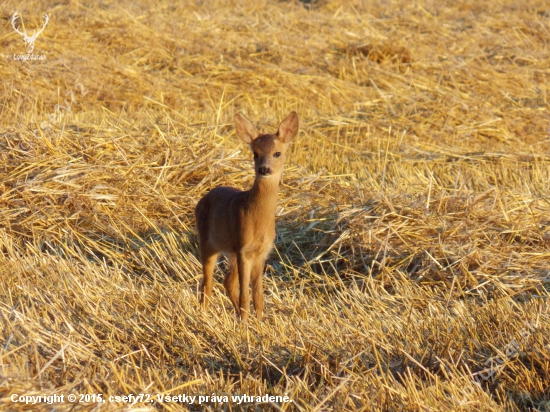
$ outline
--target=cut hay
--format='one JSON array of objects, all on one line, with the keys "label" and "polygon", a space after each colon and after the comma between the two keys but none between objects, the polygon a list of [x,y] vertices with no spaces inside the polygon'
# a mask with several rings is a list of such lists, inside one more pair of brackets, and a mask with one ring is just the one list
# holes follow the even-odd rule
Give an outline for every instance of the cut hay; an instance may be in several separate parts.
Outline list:
[{"label": "cut hay", "polygon": [[[13,401],[13,396],[65,395],[65,402],[38,405],[45,410],[123,410],[131,407],[143,410],[406,410],[439,411],[550,410],[550,330],[548,296],[550,280],[550,134],[548,100],[550,76],[550,11],[543,0],[347,2],[250,1],[182,2],[8,2],[1,3],[0,79],[0,409],[35,410],[39,407]],[[251,154],[234,136],[233,114],[241,111],[263,131],[272,131],[291,109],[300,113],[301,131],[291,148],[280,191],[276,243],[265,273],[265,322],[240,326],[220,285],[225,263],[219,265],[213,303],[207,313],[199,310],[197,293],[201,275],[192,213],[199,198],[216,185],[252,186]],[[35,42],[34,53],[48,58],[36,62],[13,59],[26,52],[23,40],[10,26],[15,10],[29,32],[41,25],[44,12],[51,20]],[[232,395],[289,397],[293,402],[231,402]],[[159,402],[160,396],[217,396],[201,403]],[[144,393],[156,402],[120,400],[108,397]],[[105,404],[89,397],[73,404],[67,395],[101,394]]]}]

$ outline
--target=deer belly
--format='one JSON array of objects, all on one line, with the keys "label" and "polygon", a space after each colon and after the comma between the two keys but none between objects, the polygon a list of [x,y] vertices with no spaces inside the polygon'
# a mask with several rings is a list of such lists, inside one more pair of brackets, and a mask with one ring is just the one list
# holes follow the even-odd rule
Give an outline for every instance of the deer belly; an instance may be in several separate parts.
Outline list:
[{"label": "deer belly", "polygon": [[232,234],[231,230],[222,230],[224,229],[219,227],[215,227],[210,230],[209,235],[209,244],[213,246],[216,249],[220,251],[233,253],[237,251],[238,248],[236,240]]}]

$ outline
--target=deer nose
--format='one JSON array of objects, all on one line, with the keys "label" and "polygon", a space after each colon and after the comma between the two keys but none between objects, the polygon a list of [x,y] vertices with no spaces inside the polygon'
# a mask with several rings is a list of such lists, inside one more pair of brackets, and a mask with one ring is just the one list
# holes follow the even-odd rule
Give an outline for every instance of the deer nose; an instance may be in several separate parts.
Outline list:
[{"label": "deer nose", "polygon": [[260,175],[265,176],[269,176],[271,174],[271,170],[270,168],[265,166],[261,166],[258,171]]}]

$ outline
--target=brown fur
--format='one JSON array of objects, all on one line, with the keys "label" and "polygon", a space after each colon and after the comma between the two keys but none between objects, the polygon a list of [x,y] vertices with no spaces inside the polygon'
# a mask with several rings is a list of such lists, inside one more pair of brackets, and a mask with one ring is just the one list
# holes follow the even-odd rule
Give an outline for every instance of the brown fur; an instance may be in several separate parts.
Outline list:
[{"label": "brown fur", "polygon": [[196,224],[204,276],[201,291],[201,303],[205,306],[211,297],[213,286],[213,271],[221,251],[229,254],[229,269],[225,277],[224,285],[228,295],[242,321],[246,321],[250,306],[249,284],[252,283],[252,298],[257,318],[261,321],[263,310],[263,293],[262,278],[265,262],[275,240],[275,213],[277,202],[278,187],[282,176],[284,161],[289,144],[298,132],[298,115],[293,112],[282,121],[276,134],[259,134],[255,127],[241,115],[235,115],[236,133],[240,139],[249,144],[255,155],[255,180],[251,190],[243,191],[229,187],[218,187],[212,190],[199,201],[195,210]]}]

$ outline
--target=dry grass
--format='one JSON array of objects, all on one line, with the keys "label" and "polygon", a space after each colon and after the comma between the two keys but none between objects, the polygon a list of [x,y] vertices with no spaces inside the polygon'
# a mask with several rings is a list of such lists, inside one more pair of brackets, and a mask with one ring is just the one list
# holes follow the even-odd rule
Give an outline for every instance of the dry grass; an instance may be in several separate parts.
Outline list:
[{"label": "dry grass", "polygon": [[[7,2],[1,3],[0,176],[0,406],[9,410],[38,409],[10,402],[11,394],[102,393],[105,397],[130,393],[290,395],[293,404],[199,405],[139,403],[134,407],[174,410],[423,410],[550,410],[550,329],[548,299],[550,272],[550,145],[548,99],[550,75],[550,12],[546,0],[442,1],[317,1],[307,6],[293,1],[131,2]],[[251,155],[234,137],[232,114],[242,111],[265,131],[274,127],[291,109],[299,112],[303,124],[285,171],[278,215],[278,238],[266,271],[266,321],[241,327],[218,283],[210,312],[199,311],[196,292],[200,276],[192,210],[200,196],[220,183],[245,188],[252,184]],[[44,62],[15,62],[12,55],[25,53],[23,41],[10,27],[11,15],[18,9],[28,29],[38,26],[45,11],[51,22],[37,40],[34,53],[48,55]],[[128,403],[41,405],[44,410],[128,409]]]}]

